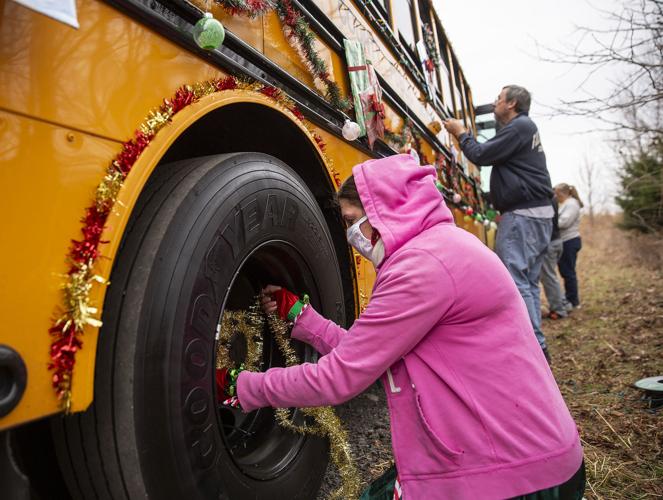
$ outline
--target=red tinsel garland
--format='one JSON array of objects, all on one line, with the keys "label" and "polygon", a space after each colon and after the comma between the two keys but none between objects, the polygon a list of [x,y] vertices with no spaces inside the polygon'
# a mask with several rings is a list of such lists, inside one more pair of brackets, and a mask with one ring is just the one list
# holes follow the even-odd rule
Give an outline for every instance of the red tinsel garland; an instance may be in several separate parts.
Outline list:
[{"label": "red tinsel garland", "polygon": [[273,2],[269,0],[215,0],[216,3],[222,6],[232,15],[246,15],[247,17],[254,18],[265,13],[272,11],[274,8]]}]

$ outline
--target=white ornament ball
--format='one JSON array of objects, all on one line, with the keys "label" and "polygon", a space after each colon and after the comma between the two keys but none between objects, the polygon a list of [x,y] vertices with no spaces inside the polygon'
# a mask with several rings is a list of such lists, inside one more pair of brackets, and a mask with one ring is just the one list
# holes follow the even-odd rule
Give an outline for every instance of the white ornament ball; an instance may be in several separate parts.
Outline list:
[{"label": "white ornament ball", "polygon": [[491,221],[490,224],[490,228],[494,230],[497,229],[497,223],[496,223],[493,221]]},{"label": "white ornament ball", "polygon": [[360,127],[357,123],[347,119],[346,120],[342,129],[342,134],[345,139],[349,141],[353,141],[359,138],[361,131]]},{"label": "white ornament ball", "polygon": [[462,198],[460,194],[456,193],[454,193],[453,196],[453,202],[456,204],[460,203],[460,202]]},{"label": "white ornament ball", "polygon": [[487,219],[484,219],[484,222],[483,222],[486,227],[490,226],[491,221]]}]

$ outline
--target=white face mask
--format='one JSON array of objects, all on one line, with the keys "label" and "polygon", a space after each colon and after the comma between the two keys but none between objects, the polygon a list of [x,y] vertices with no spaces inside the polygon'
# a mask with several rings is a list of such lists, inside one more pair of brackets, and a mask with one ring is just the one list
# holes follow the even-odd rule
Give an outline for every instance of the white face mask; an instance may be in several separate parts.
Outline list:
[{"label": "white face mask", "polygon": [[370,240],[364,236],[360,229],[362,223],[367,220],[367,216],[364,216],[347,229],[347,240],[361,255],[370,260],[376,268],[383,259],[385,252],[384,245],[381,239],[373,246]]},{"label": "white face mask", "polygon": [[381,237],[376,243],[373,248],[371,256],[371,260],[376,268],[380,265],[380,264],[384,258],[385,254],[385,250],[384,243]]}]

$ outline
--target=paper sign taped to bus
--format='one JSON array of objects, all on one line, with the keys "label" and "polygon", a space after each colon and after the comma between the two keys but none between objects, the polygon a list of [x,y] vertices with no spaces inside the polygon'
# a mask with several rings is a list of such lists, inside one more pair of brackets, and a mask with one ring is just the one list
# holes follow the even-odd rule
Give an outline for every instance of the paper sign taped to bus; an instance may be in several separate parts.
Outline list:
[{"label": "paper sign taped to bus", "polygon": [[66,24],[78,29],[79,25],[77,17],[76,4],[75,0],[14,0],[15,2],[38,12]]}]

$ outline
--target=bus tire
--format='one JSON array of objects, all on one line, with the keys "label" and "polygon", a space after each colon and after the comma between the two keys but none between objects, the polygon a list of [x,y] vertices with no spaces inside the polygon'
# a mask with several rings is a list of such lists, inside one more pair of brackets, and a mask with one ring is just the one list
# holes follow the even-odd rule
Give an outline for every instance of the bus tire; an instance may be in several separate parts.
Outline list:
[{"label": "bus tire", "polygon": [[[223,408],[215,394],[215,332],[223,310],[248,308],[260,287],[273,282],[310,295],[313,306],[323,314],[344,325],[345,313],[342,282],[333,242],[316,200],[295,172],[276,158],[260,153],[237,153],[184,160],[160,166],[147,184],[133,212],[114,265],[104,307],[96,360],[94,401],[84,413],[53,418],[52,427],[60,467],[73,499],[315,499],[328,463],[328,443],[324,439],[287,432],[273,422],[273,409],[263,409],[246,415]],[[262,369],[284,364],[266,332]],[[311,349],[297,343],[301,357],[311,361],[316,356]],[[303,418],[295,409],[290,417],[301,422]]]}]

